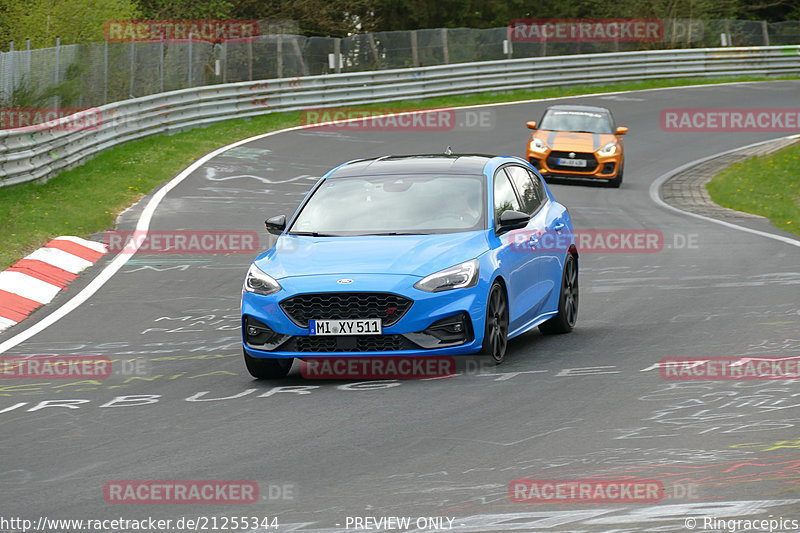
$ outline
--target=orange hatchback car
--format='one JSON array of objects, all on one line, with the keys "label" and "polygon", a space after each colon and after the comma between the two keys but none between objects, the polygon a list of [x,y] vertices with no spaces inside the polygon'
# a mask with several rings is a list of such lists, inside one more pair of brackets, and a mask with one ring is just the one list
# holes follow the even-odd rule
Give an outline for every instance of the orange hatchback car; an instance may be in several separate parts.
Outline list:
[{"label": "orange hatchback car", "polygon": [[624,146],[621,138],[629,129],[625,127],[616,127],[611,113],[608,109],[600,107],[569,105],[557,105],[546,108],[539,125],[534,121],[527,122],[526,126],[534,131],[527,147],[526,158],[541,174],[545,179],[552,177],[575,179],[605,183],[612,187],[618,187],[622,184],[624,164]]}]

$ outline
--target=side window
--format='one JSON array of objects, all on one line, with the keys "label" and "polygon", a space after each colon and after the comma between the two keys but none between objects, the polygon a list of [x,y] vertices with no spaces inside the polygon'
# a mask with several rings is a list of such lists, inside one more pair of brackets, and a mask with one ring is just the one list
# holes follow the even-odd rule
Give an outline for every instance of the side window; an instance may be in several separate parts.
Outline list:
[{"label": "side window", "polygon": [[494,200],[495,222],[499,221],[500,215],[507,210],[512,210],[521,211],[519,201],[509,180],[505,172],[501,169],[495,174],[494,187]]},{"label": "side window", "polygon": [[547,196],[543,182],[542,178],[539,177],[535,174],[529,171],[528,171],[533,181],[538,192],[537,192],[540,204],[544,204],[547,200]]},{"label": "side window", "polygon": [[543,201],[543,192],[535,181],[533,176],[524,168],[516,166],[507,166],[505,169],[514,184],[522,202],[522,210],[529,214],[533,214],[539,207]]}]

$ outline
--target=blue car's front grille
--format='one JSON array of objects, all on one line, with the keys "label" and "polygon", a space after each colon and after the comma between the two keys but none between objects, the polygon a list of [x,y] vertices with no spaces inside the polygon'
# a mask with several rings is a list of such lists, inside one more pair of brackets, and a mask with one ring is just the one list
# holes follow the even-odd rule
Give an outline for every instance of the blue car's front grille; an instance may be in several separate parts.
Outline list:
[{"label": "blue car's front grille", "polygon": [[300,294],[284,300],[279,304],[288,317],[297,325],[301,327],[308,327],[309,320],[336,319],[356,319],[381,318],[383,327],[387,327],[393,325],[406,313],[413,303],[413,300],[392,293],[370,292],[338,292],[336,293],[322,293]]},{"label": "blue car's front grille", "polygon": [[361,336],[297,336],[292,338],[287,346],[280,348],[303,353],[316,352],[320,353],[333,352],[370,352],[393,351],[413,349],[418,347],[400,335],[365,335]]}]

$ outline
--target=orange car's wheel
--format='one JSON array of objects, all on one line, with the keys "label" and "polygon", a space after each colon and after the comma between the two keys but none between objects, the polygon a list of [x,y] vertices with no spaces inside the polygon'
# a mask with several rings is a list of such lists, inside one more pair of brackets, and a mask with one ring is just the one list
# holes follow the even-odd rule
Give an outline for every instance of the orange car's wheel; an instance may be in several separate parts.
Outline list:
[{"label": "orange car's wheel", "polygon": [[623,164],[615,177],[610,179],[607,183],[608,187],[618,188],[620,187],[623,179],[624,163]]}]

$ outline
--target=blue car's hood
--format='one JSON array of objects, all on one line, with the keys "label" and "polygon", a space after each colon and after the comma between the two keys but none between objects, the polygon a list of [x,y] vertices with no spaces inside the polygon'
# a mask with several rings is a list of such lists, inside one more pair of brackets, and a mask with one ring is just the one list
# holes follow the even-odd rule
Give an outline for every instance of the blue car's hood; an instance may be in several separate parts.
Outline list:
[{"label": "blue car's hood", "polygon": [[257,267],[277,280],[285,277],[327,274],[398,274],[424,276],[448,267],[474,258],[485,252],[488,247],[485,230],[452,234],[343,237],[315,237],[284,235],[280,236],[276,245],[255,261]]}]

